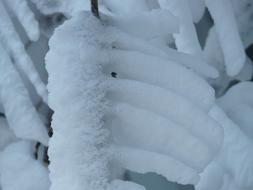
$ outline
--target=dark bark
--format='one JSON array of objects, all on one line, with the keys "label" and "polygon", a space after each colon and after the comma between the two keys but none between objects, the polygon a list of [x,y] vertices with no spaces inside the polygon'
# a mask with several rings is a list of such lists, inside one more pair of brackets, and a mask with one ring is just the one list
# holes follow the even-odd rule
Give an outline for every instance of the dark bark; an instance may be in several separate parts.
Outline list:
[{"label": "dark bark", "polygon": [[99,11],[98,4],[98,0],[91,0],[91,11],[92,13],[95,17],[99,18]]}]

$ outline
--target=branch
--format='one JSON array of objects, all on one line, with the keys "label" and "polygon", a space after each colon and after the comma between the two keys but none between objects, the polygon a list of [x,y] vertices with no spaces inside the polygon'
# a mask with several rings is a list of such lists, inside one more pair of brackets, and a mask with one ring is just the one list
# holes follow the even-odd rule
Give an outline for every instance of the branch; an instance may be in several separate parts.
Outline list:
[{"label": "branch", "polygon": [[92,13],[95,17],[99,18],[99,11],[98,4],[98,0],[91,0],[91,11]]}]

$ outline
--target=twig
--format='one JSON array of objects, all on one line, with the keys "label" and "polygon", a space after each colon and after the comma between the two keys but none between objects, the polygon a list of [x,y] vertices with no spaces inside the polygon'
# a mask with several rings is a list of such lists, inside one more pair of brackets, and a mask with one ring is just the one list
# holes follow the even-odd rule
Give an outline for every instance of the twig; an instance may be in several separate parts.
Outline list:
[{"label": "twig", "polygon": [[91,0],[91,11],[92,13],[95,17],[99,18],[99,11],[98,4],[98,0]]}]

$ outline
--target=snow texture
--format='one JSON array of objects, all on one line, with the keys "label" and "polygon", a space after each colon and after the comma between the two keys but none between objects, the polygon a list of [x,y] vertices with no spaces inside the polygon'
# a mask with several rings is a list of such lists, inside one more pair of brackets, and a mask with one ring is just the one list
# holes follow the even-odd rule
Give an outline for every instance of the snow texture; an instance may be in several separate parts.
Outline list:
[{"label": "snow texture", "polygon": [[[9,16],[5,7],[5,1],[0,1],[0,41],[2,45],[8,54],[12,57],[14,62],[18,69],[22,70],[27,76],[31,82],[34,86],[38,94],[42,97],[45,102],[47,102],[47,90],[44,84],[41,80],[39,75],[36,70],[30,58],[27,54],[25,50],[24,46],[15,30],[14,26]],[[30,25],[27,29],[27,33],[30,38],[34,40],[38,38],[39,33],[38,32],[38,23],[34,19],[32,14],[29,10],[25,1],[20,2],[16,0],[14,1],[8,1],[7,5],[13,9],[16,5],[20,7],[15,9],[18,19],[22,22],[23,26]]]},{"label": "snow texture", "polygon": [[[251,1],[249,0],[231,0],[232,6],[232,10],[235,18],[237,30],[239,31],[240,37],[243,43],[244,48],[248,47],[252,44],[253,40],[253,36],[251,31],[253,31],[252,18],[253,10],[252,5],[253,5]],[[224,69],[225,71],[224,64],[224,59],[223,52],[219,39],[217,31],[216,26],[210,30],[206,43],[204,51],[207,56],[207,60],[210,64],[215,66],[215,68],[219,70],[220,74],[222,75]],[[247,66],[244,66],[239,74],[239,76],[237,75],[233,76],[232,80],[234,77],[240,80],[246,80],[250,80],[252,74],[252,70],[253,69],[248,67],[250,66],[252,67],[252,63],[248,64],[250,62],[248,58],[246,58],[246,62],[244,64]],[[225,76],[227,78],[222,78],[224,79],[218,81],[217,83],[221,83],[225,81],[225,83],[228,77],[231,79],[230,75],[229,77]],[[247,71],[246,75],[246,79],[240,77],[245,75],[245,71]],[[221,28],[223,26],[225,31],[225,26],[227,25],[222,24]],[[227,33],[224,32],[224,36],[227,36]],[[230,44],[230,41],[228,41],[227,44]],[[231,54],[226,55],[231,57]],[[232,38],[231,36],[231,40],[235,40]],[[234,45],[230,47],[235,47],[235,45]],[[250,73],[250,77],[249,75],[248,73]]]},{"label": "snow texture", "polygon": [[38,161],[34,159],[34,143],[26,141],[19,141],[14,143],[13,143],[6,147],[2,153],[1,151],[0,158],[0,174],[1,172],[0,179],[1,185],[4,190],[44,190],[49,190],[50,182],[48,176],[48,171],[45,166],[44,166]]},{"label": "snow texture", "polygon": [[238,74],[242,68],[244,64],[246,57],[244,52],[244,48],[241,40],[236,22],[235,15],[234,15],[231,3],[229,0],[205,0],[207,6],[209,10],[214,21],[214,26],[217,33],[218,37],[224,56],[227,74],[230,76],[234,76]]},{"label": "snow texture", "polygon": [[[187,61],[187,63],[183,65],[187,67],[193,68],[193,70],[197,71],[202,76],[213,78],[214,78],[218,77],[218,74],[216,70],[208,65],[205,60],[202,51],[194,24],[194,20],[193,19],[197,20],[199,18],[195,18],[194,11],[190,5],[195,4],[194,0],[188,1],[190,0],[159,0],[160,5],[162,9],[164,9],[168,10],[173,14],[179,19],[179,32],[172,34],[175,39],[175,44],[177,48],[178,51],[190,55],[197,57],[197,59],[202,63],[198,64],[197,64],[196,60],[195,63],[191,65],[191,61]],[[196,7],[194,8],[198,9],[196,12],[200,11],[199,10],[203,6],[202,3],[198,3],[201,7]],[[206,71],[209,71],[209,75],[203,75],[203,71],[206,74]],[[199,72],[200,67],[201,71]]]},{"label": "snow texture", "polygon": [[30,40],[35,41],[36,41],[39,39],[40,33],[39,29],[39,25],[33,13],[30,9],[26,1],[22,0],[10,0],[12,1],[6,0],[2,0],[7,6],[10,10],[12,14],[16,16],[26,32]]},{"label": "snow texture", "polygon": [[[165,35],[169,33],[174,33],[178,32],[179,29],[177,17],[173,16],[169,11],[156,9],[158,10],[153,10],[148,12],[144,12],[133,14],[126,16],[119,16],[111,17],[109,25],[116,26],[131,35],[138,36],[136,37],[147,39],[151,39],[161,35]],[[162,28],[159,26],[163,26]]]},{"label": "snow texture", "polygon": [[47,65],[47,69],[49,73],[49,82],[48,86],[49,92],[49,105],[54,111],[52,125],[54,134],[49,143],[50,169],[50,178],[52,182],[51,190],[59,190],[64,189],[81,190],[84,188],[91,190],[101,190],[107,188],[109,176],[108,161],[108,154],[105,149],[108,135],[108,131],[104,128],[102,119],[105,105],[104,98],[103,78],[100,70],[101,65],[96,62],[95,58],[99,55],[99,51],[95,51],[98,46],[102,47],[107,45],[97,41],[96,36],[103,36],[104,28],[97,19],[88,13],[80,13],[78,16],[65,23],[63,27],[59,27],[50,41],[50,50],[46,58]]},{"label": "snow texture", "polygon": [[[144,82],[175,92],[179,95],[188,99],[193,102],[197,105],[204,110],[208,111],[215,102],[214,91],[206,82],[195,74],[179,64],[173,61],[168,60],[155,56],[151,56],[147,54],[135,51],[113,50],[109,52],[111,61],[107,71],[105,67],[105,71],[107,74],[111,70],[117,73],[119,78],[124,79],[131,79],[140,81]],[[136,69],[131,69],[134,67]]]},{"label": "snow texture", "polygon": [[201,51],[202,51],[200,46],[195,28],[193,22],[193,18],[192,13],[190,8],[190,4],[188,0],[159,0],[161,7],[167,9],[179,19],[180,28],[179,33],[175,33],[174,35],[175,41],[178,51],[190,54],[197,55],[201,56]]},{"label": "snow texture", "polygon": [[[223,133],[218,123],[206,114],[214,103],[214,96],[213,91],[204,80],[199,77],[190,70],[179,64],[173,63],[178,60],[169,61],[173,53],[178,59],[182,54],[172,50],[167,54],[139,37],[141,30],[135,30],[135,34],[116,23],[122,23],[119,16],[117,22],[110,16],[101,14],[101,20],[96,19],[88,13],[81,13],[56,30],[50,42],[50,50],[47,56],[47,69],[49,73],[49,105],[54,111],[52,126],[55,133],[50,141],[49,155],[51,160],[50,169],[50,177],[52,181],[52,190],[56,190],[70,187],[75,190],[82,189],[83,185],[91,189],[104,189],[112,185],[109,180],[110,173],[107,165],[112,159],[107,151],[113,154],[119,154],[118,160],[124,167],[141,173],[154,172],[164,175],[167,179],[185,184],[196,184],[199,179],[198,175],[213,158],[219,149],[223,138]],[[106,146],[109,129],[114,142],[119,148],[109,150]],[[170,73],[177,70],[185,75],[175,77],[165,74],[166,70]],[[156,164],[151,158],[167,164],[165,170],[164,165]],[[178,149],[177,145],[181,139],[185,139],[185,143]],[[151,35],[162,35],[160,31],[151,30]],[[133,161],[136,157],[139,167],[132,167]],[[187,154],[191,150],[199,157],[193,157]],[[151,134],[155,136],[149,141],[144,140]],[[129,19],[129,25],[135,25],[134,19]],[[116,72],[116,79],[110,76],[112,72]],[[157,72],[154,72],[154,65],[158,65]],[[145,23],[148,18],[150,17],[143,17]],[[197,107],[193,102],[199,102]],[[160,146],[166,142],[166,147]],[[121,182],[122,188],[126,182]],[[185,90],[182,81],[185,81]],[[142,154],[147,156],[137,157]],[[152,21],[148,27],[152,27]],[[164,72],[161,68],[167,68]],[[148,73],[144,72],[144,67]],[[127,17],[122,20],[126,21]]]},{"label": "snow texture", "polygon": [[204,54],[205,58],[208,63],[219,71],[219,77],[215,79],[210,79],[208,80],[211,85],[215,87],[215,90],[218,97],[224,94],[227,89],[228,89],[230,84],[235,80],[243,81],[250,80],[252,76],[252,69],[253,71],[252,61],[247,57],[243,67],[242,68],[238,74],[232,77],[227,75],[225,65],[224,55],[223,55],[221,46],[220,45],[217,34],[214,27],[212,27],[209,31],[206,43],[204,49]]},{"label": "snow texture", "polygon": [[60,12],[64,13],[67,17],[70,17],[78,13],[79,11],[84,10],[89,10],[90,8],[90,1],[86,0],[71,0],[73,1],[65,0],[31,0],[31,2],[33,2],[42,13],[50,15],[51,14],[55,13]]},{"label": "snow texture", "polygon": [[236,19],[239,31],[245,48],[249,47],[253,42],[253,37],[252,33],[253,29],[253,16],[252,18],[253,12],[253,2],[250,0],[231,0],[232,5]]},{"label": "snow texture", "polygon": [[120,180],[114,180],[111,185],[110,188],[110,190],[131,190],[129,189],[134,190],[145,190],[145,188],[143,186],[136,184],[132,182],[124,181],[124,182]]},{"label": "snow texture", "polygon": [[224,130],[224,143],[219,155],[216,160],[209,165],[207,169],[203,172],[201,180],[197,187],[197,190],[207,189],[207,190],[215,188],[215,189],[230,190],[230,188],[241,189],[252,189],[253,185],[253,173],[252,160],[253,156],[252,145],[252,140],[245,136],[237,125],[230,120],[223,111],[223,110],[216,106],[210,111],[210,115],[218,121],[222,126]]},{"label": "snow texture", "polygon": [[251,95],[253,92],[253,83],[251,82],[241,82],[228,90],[225,95],[218,99],[219,104],[224,110],[227,114],[230,119],[234,121],[249,138],[253,139],[253,129],[252,125],[253,119],[251,116],[253,111],[253,99]]},{"label": "snow texture", "polygon": [[[53,135],[49,142],[50,173],[42,163],[34,158],[35,140],[47,146],[49,139],[46,128],[33,105],[21,75],[27,76],[46,104],[47,102],[47,90],[27,53],[12,21],[14,16],[22,26],[30,41],[37,41],[40,35],[38,23],[25,0],[0,0],[0,100],[3,105],[6,118],[0,117],[0,180],[3,190],[60,190],[64,189],[79,190],[145,190],[143,186],[130,182],[120,180],[111,172],[118,163],[121,170],[126,169],[143,174],[153,172],[163,176],[170,181],[179,183],[196,185],[196,190],[249,190],[253,189],[252,112],[252,95],[253,87],[251,82],[243,82],[230,88],[227,93],[215,102],[214,90],[205,79],[214,85],[219,84],[224,93],[232,80],[250,80],[252,72],[252,63],[245,57],[244,48],[252,44],[252,3],[248,0],[130,0],[126,1],[100,0],[100,20],[94,17],[88,12],[77,12],[90,9],[90,2],[83,0],[31,0],[41,12],[48,15],[60,12],[71,19],[58,28],[50,41],[50,50],[46,58],[49,75],[49,105],[54,111],[52,123]],[[209,10],[214,21],[214,26],[210,31],[203,55],[194,24],[199,21],[205,12],[205,4]],[[214,82],[207,78],[215,78],[222,75]],[[171,46],[175,41],[176,49]],[[242,44],[239,33],[243,40]]]},{"label": "snow texture", "polygon": [[12,63],[7,53],[4,48],[0,45],[0,79],[0,99],[3,105],[6,116],[11,129],[13,130],[16,136],[22,139],[28,139],[40,142],[47,146],[48,140],[48,136],[46,128],[40,119],[38,114],[31,101],[27,90],[22,82],[20,77],[15,67]]},{"label": "snow texture", "polygon": [[16,140],[16,138],[13,132],[10,130],[6,120],[4,117],[0,117],[0,151],[2,151],[7,145]]},{"label": "snow texture", "polygon": [[119,45],[121,49],[128,50],[132,50],[144,53],[150,55],[159,57],[176,62],[195,72],[201,76],[214,78],[218,76],[218,73],[216,69],[202,61],[203,60],[197,56],[191,55],[185,53],[181,53],[177,51],[174,49],[168,47],[164,49],[155,46],[151,43],[147,41],[140,38],[135,37],[121,31],[121,30],[114,28],[109,28],[114,35],[115,39],[120,39],[120,41],[116,41],[112,43],[115,47],[119,47]]},{"label": "snow texture", "polygon": [[131,0],[126,1],[110,0],[103,0],[103,2],[108,9],[115,14],[120,15],[129,15],[139,13],[143,11],[146,12],[150,10],[150,9],[148,2],[148,1],[152,3],[150,5],[155,4],[150,1],[152,0],[137,0],[139,1]]},{"label": "snow texture", "polygon": [[200,21],[204,14],[205,10],[205,5],[204,1],[194,0],[188,0],[192,15],[192,18],[195,23],[198,23]]}]

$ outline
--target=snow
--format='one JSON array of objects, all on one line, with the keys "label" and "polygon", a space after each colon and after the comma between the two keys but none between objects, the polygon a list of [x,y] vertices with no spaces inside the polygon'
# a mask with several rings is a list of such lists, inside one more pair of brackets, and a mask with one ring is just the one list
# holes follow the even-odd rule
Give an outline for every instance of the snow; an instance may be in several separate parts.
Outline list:
[{"label": "snow", "polygon": [[[126,79],[131,79],[140,81],[144,82],[172,91],[194,103],[204,110],[208,111],[215,102],[214,91],[206,82],[191,71],[187,69],[173,61],[171,61],[139,52],[132,51],[113,50],[109,52],[109,56],[111,60],[111,64],[107,68],[106,74],[110,72],[110,70],[116,72],[119,78]],[[134,67],[136,69],[131,69]]]},{"label": "snow", "polygon": [[[90,2],[82,0],[31,0],[43,14],[43,19],[50,19],[57,12],[62,12],[69,20],[57,29],[50,41],[50,50],[46,58],[47,69],[49,73],[49,104],[54,113],[52,119],[53,136],[49,143],[49,170],[40,155],[35,159],[35,151],[41,153],[48,144],[47,129],[31,100],[29,92],[30,88],[26,85],[27,77],[46,104],[48,93],[46,88],[39,76],[43,70],[36,70],[27,52],[36,57],[38,52],[43,56],[42,51],[37,51],[34,46],[24,47],[22,32],[16,26],[23,27],[27,40],[36,41],[40,36],[39,25],[25,0],[0,0],[0,101],[3,106],[0,122],[0,189],[7,190],[60,190],[64,189],[77,190],[145,190],[144,186],[128,181],[123,174],[125,170],[145,174],[152,172],[165,177],[168,181],[184,184],[193,184],[196,190],[253,190],[252,110],[252,100],[253,87],[252,82],[240,82],[228,89],[235,80],[250,80],[252,75],[252,62],[245,56],[244,47],[248,47],[252,41],[252,3],[248,0],[130,0],[126,1],[100,0],[100,20],[92,16],[90,12],[77,12],[90,9]],[[201,21],[206,5],[214,21],[214,25],[211,29],[203,53],[199,42],[194,23]],[[44,112],[42,117],[47,117],[44,123],[49,122],[48,111]],[[44,144],[35,150],[36,142]],[[224,95],[217,99],[215,95]]]},{"label": "snow", "polygon": [[[142,36],[145,38],[157,35],[157,33],[165,33],[167,29],[171,29],[167,31],[168,35],[172,29],[175,30],[175,18],[174,22],[170,14],[164,10],[154,10],[150,12],[146,13],[144,12],[150,10],[150,4],[152,8],[158,6],[157,2],[150,2],[138,1],[138,3],[135,1],[117,2],[113,0],[105,0],[101,2],[101,11],[118,15],[112,18],[110,17],[111,22],[115,24],[117,23],[118,27],[124,30],[128,30],[133,35],[133,33],[139,37]],[[218,76],[218,74],[216,70],[207,64],[205,62],[202,58],[195,56],[191,56],[187,54],[179,53],[173,50],[166,47],[162,53],[161,50],[156,50],[153,45],[152,48],[148,48],[150,44],[137,38],[135,39],[132,35],[130,44],[127,40],[128,38],[127,34],[121,34],[126,36],[122,39],[127,46],[133,46],[130,48],[137,48],[141,51],[147,51],[147,53],[152,54],[156,53],[160,55],[163,54],[166,58],[178,61],[182,64],[188,68],[190,68],[202,76],[214,78]],[[87,4],[83,1],[74,0],[70,5],[67,1],[53,1],[56,3],[42,2],[32,0],[37,3],[38,7],[43,7],[42,10],[46,9],[50,10],[50,8],[57,7],[60,9],[56,11],[61,11],[69,15],[74,15],[79,10],[85,10],[89,9],[89,3]],[[139,20],[140,24],[134,22],[130,22],[131,19]],[[148,17],[149,22],[146,22],[144,18]],[[150,22],[151,14],[153,14],[152,17],[153,22]],[[116,35],[118,36],[121,35],[119,30]],[[135,5],[135,9],[132,9],[133,2]],[[157,17],[160,15],[159,19],[155,19],[154,15]],[[72,11],[66,11],[66,9],[72,9]],[[132,23],[132,25],[128,27],[128,23]],[[160,25],[164,26],[162,31]],[[167,19],[171,19],[165,23],[164,20],[169,20]],[[158,23],[163,23],[158,26],[157,28]],[[143,27],[135,27],[140,25]],[[170,27],[169,23],[173,24]],[[139,10],[137,15],[137,10]],[[107,11],[110,10],[111,12]]]},{"label": "snow", "polygon": [[252,124],[253,120],[251,116],[252,115],[253,107],[253,99],[251,95],[253,92],[253,83],[251,82],[241,82],[228,90],[225,95],[218,99],[219,104],[224,110],[227,114],[230,119],[234,121],[249,138],[253,139],[253,129]]},{"label": "snow", "polygon": [[117,29],[113,28],[108,28],[109,32],[108,33],[114,34],[113,37],[115,39],[115,43],[114,41],[112,45],[119,49],[136,51],[155,56],[159,57],[172,61],[174,61],[186,67],[199,74],[200,76],[205,77],[209,77],[214,78],[218,76],[218,73],[216,69],[202,61],[203,60],[196,56],[190,55],[185,53],[181,53],[171,48],[162,49],[155,46],[151,43],[144,40],[143,39],[128,35],[129,34],[124,33]]},{"label": "snow", "polygon": [[17,17],[19,21],[22,25],[28,36],[30,40],[35,41],[36,41],[39,39],[40,33],[39,29],[39,25],[33,13],[28,6],[27,2],[23,0],[10,0],[12,1],[7,0],[3,0],[3,2],[7,5],[8,9],[10,9],[12,13],[13,14]]},{"label": "snow", "polygon": [[[174,33],[178,32],[179,29],[177,17],[176,17],[170,13],[171,12],[165,10],[157,9],[158,10],[154,10],[147,12],[143,12],[129,15],[125,16],[118,16],[110,17],[108,20],[109,24],[113,26],[117,27],[125,32],[129,33],[131,35],[137,36],[138,38],[151,39],[157,37],[161,35],[165,35],[169,33]],[[159,26],[163,26],[162,28]]]},{"label": "snow", "polygon": [[225,62],[221,47],[219,43],[218,37],[214,27],[212,27],[209,31],[209,32],[206,43],[204,49],[204,54],[205,58],[210,65],[216,68],[219,72],[219,77],[213,80],[209,80],[209,83],[216,88],[215,90],[218,97],[224,94],[224,93],[229,87],[231,83],[235,80],[243,81],[250,80],[251,80],[253,67],[252,65],[252,61],[247,57],[245,62],[242,68],[238,74],[232,77],[227,75],[225,66]]},{"label": "snow", "polygon": [[46,128],[40,119],[38,114],[31,101],[27,90],[22,82],[20,77],[16,69],[12,64],[10,59],[5,50],[0,43],[0,55],[1,53],[0,62],[0,99],[3,105],[6,116],[11,129],[12,129],[16,136],[20,138],[33,140],[38,141],[47,146],[48,140],[48,136]]},{"label": "snow", "polygon": [[[229,86],[230,82],[236,79],[241,81],[250,80],[252,76],[252,62],[247,56],[243,65],[238,74],[231,76],[226,74],[224,71],[228,69],[223,65],[226,64],[226,67],[232,66],[232,62],[228,63],[225,63],[223,50],[219,39],[217,29],[214,27],[212,27],[209,32],[204,51],[207,60],[209,64],[215,67],[219,71],[220,75],[219,80],[212,81],[212,85],[219,87],[216,90],[218,95],[223,94]],[[231,0],[234,16],[235,17],[234,21],[236,21],[236,25],[235,25],[238,29],[241,39],[243,43],[245,49],[253,42],[251,33],[252,27],[250,15],[252,15],[251,1],[245,0],[241,1],[235,0]],[[236,48],[239,46],[234,45],[230,45],[230,41],[233,40],[231,36],[231,40],[225,43],[231,48]],[[239,55],[232,53],[226,55],[232,57],[231,55],[241,56],[242,59],[246,55]],[[224,36],[228,36],[227,33],[231,33],[230,31],[228,32],[224,32]],[[223,23],[220,27],[227,28]],[[240,51],[244,54],[243,50]],[[221,20],[223,19],[218,19]]]},{"label": "snow", "polygon": [[190,3],[186,0],[159,0],[159,2],[162,8],[167,9],[179,19],[180,28],[179,33],[174,33],[175,43],[177,47],[178,51],[190,54],[197,55],[201,56],[201,51],[202,51],[199,43],[197,35],[196,30],[193,23],[191,10],[190,9]]},{"label": "snow", "polygon": [[243,67],[240,72],[236,77],[236,79],[240,80],[241,81],[250,81],[252,77],[253,69],[253,63],[249,57],[246,57],[246,61]]},{"label": "snow", "polygon": [[63,13],[68,17],[70,17],[78,13],[79,11],[84,10],[89,10],[90,8],[90,2],[87,0],[72,0],[71,2],[68,0],[31,0],[31,2],[33,2],[42,13],[48,15],[59,12]]},{"label": "snow", "polygon": [[[18,69],[24,71],[31,82],[34,86],[38,94],[43,98],[44,102],[47,102],[47,90],[44,84],[41,80],[30,58],[27,54],[24,48],[24,46],[15,30],[15,29],[2,1],[0,1],[0,41],[1,43],[5,48],[8,54],[12,57],[14,62]],[[32,18],[30,13],[30,16],[28,15],[27,19],[23,19],[21,20],[25,23],[29,21],[29,24],[33,23],[33,20],[29,20]],[[35,30],[28,30],[31,31],[27,34],[32,38],[36,39],[36,34],[30,34],[33,33],[37,33],[33,31]],[[21,9],[26,12],[27,8],[24,3],[24,7],[22,6],[19,8],[24,8],[25,10]],[[22,13],[19,14],[22,15]]]},{"label": "snow", "polygon": [[167,155],[156,153],[141,149],[119,147],[121,148],[116,148],[117,152],[119,153],[117,158],[120,162],[124,168],[144,174],[150,172],[154,172],[158,174],[162,175],[167,178],[167,180],[180,183],[181,184],[196,184],[199,179],[198,173],[196,171],[185,165],[181,162],[177,160],[172,157],[168,157]]},{"label": "snow", "polygon": [[[253,161],[252,140],[247,137],[240,129],[237,125],[230,120],[223,111],[223,110],[216,106],[210,111],[210,115],[219,122],[222,126],[224,130],[224,143],[219,156],[219,163],[224,167],[226,172],[231,175],[235,184],[242,189],[248,189],[246,188],[252,189],[253,185],[253,170],[252,163]],[[214,184],[218,182],[213,181]]]},{"label": "snow", "polygon": [[224,167],[215,160],[209,164],[205,169],[203,173],[201,174],[201,178],[200,182],[196,185],[196,190],[204,190],[202,189],[209,190],[221,190],[223,183],[223,179],[225,170]]},{"label": "snow", "polygon": [[[121,103],[115,106],[112,114],[116,118],[108,118],[110,126],[112,129],[112,135],[116,138],[115,140],[120,144],[126,145],[151,151],[166,155],[184,163],[188,166],[193,168],[197,170],[201,170],[209,161],[212,152],[206,144],[191,134],[181,126],[157,115],[151,112]],[[189,157],[187,151],[191,150],[193,155],[198,155],[200,152],[202,155],[197,158]],[[185,142],[181,142],[181,139],[185,139]],[[180,144],[180,147],[177,146]]]},{"label": "snow", "polygon": [[3,150],[7,145],[16,140],[16,138],[13,132],[10,130],[6,120],[4,117],[0,117],[0,150]]},{"label": "snow", "polygon": [[230,0],[205,0],[207,6],[214,21],[214,26],[217,33],[218,37],[224,56],[227,74],[230,76],[234,76],[238,74],[243,66],[246,58],[244,51],[244,48],[240,38],[238,29],[233,11]]},{"label": "snow", "polygon": [[252,22],[253,18],[252,17],[253,11],[252,7],[253,3],[251,0],[231,0],[232,5],[236,19],[239,31],[245,48],[249,47],[253,42],[253,36],[252,34],[253,26]]},{"label": "snow", "polygon": [[252,176],[253,171],[252,164],[252,140],[245,136],[245,135],[235,123],[227,117],[223,110],[217,106],[213,106],[215,107],[210,111],[210,115],[220,123],[224,130],[224,143],[222,148],[216,159],[211,162],[201,175],[201,181],[196,185],[196,190],[203,190],[201,189],[210,190],[216,189],[219,190],[244,189],[252,189],[253,185],[253,180]]},{"label": "snow", "polygon": [[[176,168],[186,172],[182,174],[176,171],[166,172],[164,165],[159,165],[145,157],[145,162],[150,163],[150,167],[145,168],[138,162],[141,166],[135,170],[145,173],[152,171],[159,173],[176,182],[196,184],[199,178],[199,174],[213,158],[221,146],[223,135],[221,128],[207,113],[214,103],[214,93],[204,80],[197,76],[191,71],[182,66],[168,60],[169,55],[137,36],[140,31],[131,36],[128,29],[121,27],[121,31],[116,29],[117,25],[108,17],[101,15],[103,24],[87,13],[81,13],[57,29],[50,41],[50,50],[46,58],[49,75],[49,105],[54,111],[52,124],[54,133],[50,141],[49,155],[51,160],[50,169],[50,176],[52,183],[52,190],[67,188],[78,190],[85,186],[91,189],[105,189],[110,183],[109,179],[110,173],[107,165],[112,159],[106,151],[115,152],[107,148],[109,129],[112,133],[113,138],[120,139],[117,144],[124,146],[135,146],[148,155],[153,155],[163,163],[168,163],[168,170]],[[166,81],[171,79],[176,75],[169,76],[177,70],[183,74],[182,78],[175,79],[176,84],[171,81],[166,85]],[[146,141],[144,139],[152,134],[161,139]],[[109,76],[112,72],[116,72],[119,78],[113,79]],[[194,158],[188,155],[189,150],[200,157]],[[189,91],[194,88],[199,90],[189,96]],[[124,68],[134,68],[129,64],[136,64],[136,71]],[[155,69],[155,65],[160,65],[152,76],[151,71]],[[146,55],[154,49],[158,54]],[[141,72],[142,68],[147,68],[147,73]],[[186,84],[184,90],[181,84],[184,80]],[[129,19],[129,26],[136,21]],[[185,143],[180,142],[181,137],[185,139]],[[179,143],[183,145],[180,148],[176,147]],[[194,105],[193,101],[198,103],[199,107]],[[138,61],[133,62],[134,56]],[[154,32],[154,34],[161,35],[161,33]],[[133,158],[129,157],[130,164]],[[163,77],[160,79],[159,71]],[[110,120],[114,122],[110,126]],[[168,69],[162,71],[163,67]],[[142,128],[146,126],[149,130]],[[181,53],[177,53],[179,58]],[[167,146],[162,146],[165,142]]]},{"label": "snow", "polygon": [[145,188],[143,186],[136,184],[132,182],[125,181],[119,180],[114,180],[109,187],[110,190],[130,190],[128,189],[135,190],[145,190]]},{"label": "snow", "polygon": [[188,0],[192,15],[192,18],[195,23],[198,23],[203,16],[205,11],[205,5],[204,1],[194,0]]},{"label": "snow", "polygon": [[[213,148],[214,150],[218,148],[222,140],[222,132],[218,124],[213,120],[206,115],[206,113],[188,101],[174,93],[152,85],[136,81],[126,80],[114,80],[108,87],[108,98],[111,100],[128,103],[128,104],[136,106],[143,109],[149,110],[170,120],[176,122],[184,127],[188,130],[192,132],[196,137],[201,139]],[[205,131],[200,129],[205,126]],[[217,139],[214,141],[215,137]]]},{"label": "snow", "polygon": [[214,27],[211,27],[208,33],[208,34],[203,52],[206,60],[209,64],[216,68],[219,72],[220,73],[224,72],[225,69],[224,56],[222,52],[222,48],[221,48],[217,34]]},{"label": "snow", "polygon": [[50,182],[48,176],[48,171],[44,165],[38,161],[34,159],[34,143],[26,141],[18,141],[6,147],[2,153],[1,151],[0,168],[0,174],[1,172],[0,179],[1,185],[4,190],[35,190],[33,189],[40,190],[49,190]]},{"label": "snow", "polygon": [[51,190],[60,190],[64,189],[81,190],[85,187],[88,189],[97,189],[95,190],[105,189],[108,184],[109,174],[108,165],[109,157],[105,150],[108,133],[107,129],[103,128],[103,123],[102,118],[105,104],[104,99],[104,89],[102,84],[103,78],[100,70],[101,65],[93,58],[99,56],[99,51],[95,49],[102,44],[97,41],[96,36],[104,36],[104,28],[99,21],[88,13],[80,13],[80,14],[64,24],[64,26],[58,28],[50,41],[50,50],[46,57],[47,69],[49,73],[49,82],[48,86],[49,92],[49,105],[54,111],[52,125],[54,134],[49,143],[49,154],[51,163],[49,167],[50,171],[50,178],[52,182]]},{"label": "snow", "polygon": [[112,0],[103,0],[103,2],[108,9],[112,12],[118,15],[129,15],[129,13],[134,14],[138,13],[141,11],[148,11],[150,10],[148,5],[147,0],[137,0],[139,1],[133,0],[124,1]]}]

